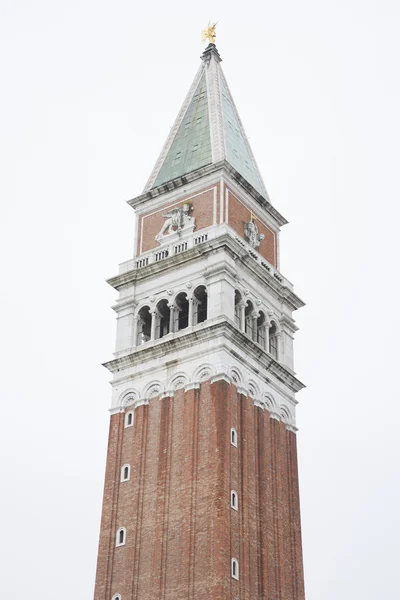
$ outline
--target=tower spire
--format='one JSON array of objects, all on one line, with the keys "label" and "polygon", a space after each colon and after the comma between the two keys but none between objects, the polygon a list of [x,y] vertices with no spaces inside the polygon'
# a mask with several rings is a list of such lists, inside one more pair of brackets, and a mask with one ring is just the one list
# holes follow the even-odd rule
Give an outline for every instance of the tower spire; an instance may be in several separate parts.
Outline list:
[{"label": "tower spire", "polygon": [[145,187],[144,192],[209,165],[225,161],[232,167],[260,194],[268,200],[267,192],[231,93],[220,64],[222,60],[215,44],[215,22],[203,31],[203,39],[211,40],[201,56],[202,61],[194,80]]}]

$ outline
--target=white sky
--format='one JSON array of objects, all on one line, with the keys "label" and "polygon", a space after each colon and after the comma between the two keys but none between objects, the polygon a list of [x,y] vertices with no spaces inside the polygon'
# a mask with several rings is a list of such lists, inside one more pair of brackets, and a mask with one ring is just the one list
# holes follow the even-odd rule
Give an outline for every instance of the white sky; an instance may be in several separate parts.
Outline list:
[{"label": "white sky", "polygon": [[0,1],[0,152],[2,309],[1,314],[1,495],[1,596],[10,600],[86,600],[93,595],[111,392],[110,375],[100,364],[112,356],[115,335],[114,292],[104,281],[132,254],[133,212],[124,200],[140,194],[199,64],[201,30],[209,19],[219,20],[217,46],[224,60],[223,68],[274,206],[290,220],[281,236],[282,270],[308,305],[295,316],[300,329],[295,344],[297,374],[309,386],[298,395],[299,459],[307,600],[371,600],[398,597],[400,487],[398,425],[400,417],[396,375],[398,368],[398,259],[400,99],[399,68],[399,4],[393,0],[309,0],[253,1],[151,2],[86,0],[54,1]]}]

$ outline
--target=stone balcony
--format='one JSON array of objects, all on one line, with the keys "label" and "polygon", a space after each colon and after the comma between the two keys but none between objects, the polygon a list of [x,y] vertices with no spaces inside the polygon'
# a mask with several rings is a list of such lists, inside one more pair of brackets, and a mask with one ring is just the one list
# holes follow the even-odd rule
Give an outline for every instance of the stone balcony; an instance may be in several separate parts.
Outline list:
[{"label": "stone balcony", "polygon": [[287,279],[271,264],[259,253],[243,239],[230,227],[226,224],[223,224],[202,229],[198,232],[188,231],[175,232],[164,237],[158,247],[122,263],[119,266],[119,275],[127,273],[131,271],[143,268],[155,263],[158,263],[169,257],[178,255],[202,244],[216,239],[222,235],[228,234],[238,243],[242,246],[244,251],[283,286],[293,291],[293,284]]}]

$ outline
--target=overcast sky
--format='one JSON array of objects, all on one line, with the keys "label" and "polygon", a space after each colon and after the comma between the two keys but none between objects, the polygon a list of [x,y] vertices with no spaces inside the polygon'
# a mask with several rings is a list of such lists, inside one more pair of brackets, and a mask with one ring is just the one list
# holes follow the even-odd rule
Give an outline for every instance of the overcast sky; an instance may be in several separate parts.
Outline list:
[{"label": "overcast sky", "polygon": [[298,440],[305,574],[307,600],[377,600],[398,597],[400,527],[398,347],[399,343],[398,261],[400,98],[399,69],[399,3],[394,0],[320,0],[164,2],[84,0],[0,0],[0,66],[1,316],[1,534],[0,539],[1,597],[10,600],[88,600],[93,595],[111,394],[110,375],[100,364],[112,357],[115,337],[114,290],[104,283],[133,252],[133,211],[124,201],[140,194],[198,67],[201,52],[200,33],[208,20],[219,20],[217,46],[223,58],[222,65],[274,206],[290,221],[281,234],[281,269],[308,305],[295,315],[300,328],[295,343],[296,372],[308,387],[298,394]]}]

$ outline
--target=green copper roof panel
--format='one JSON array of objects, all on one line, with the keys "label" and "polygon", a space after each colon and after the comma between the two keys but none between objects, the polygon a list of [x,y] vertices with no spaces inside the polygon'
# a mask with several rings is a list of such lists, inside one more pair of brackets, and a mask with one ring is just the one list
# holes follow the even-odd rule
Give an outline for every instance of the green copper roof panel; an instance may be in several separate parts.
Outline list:
[{"label": "green copper roof panel", "polygon": [[236,110],[232,103],[229,91],[224,77],[222,75],[221,80],[222,101],[223,123],[225,132],[226,150],[226,159],[258,192],[264,195],[263,186],[258,170],[255,164],[240,125]]},{"label": "green copper roof panel", "polygon": [[160,170],[153,185],[155,187],[206,165],[212,162],[210,133],[206,82],[205,73],[200,81],[195,93]]}]

